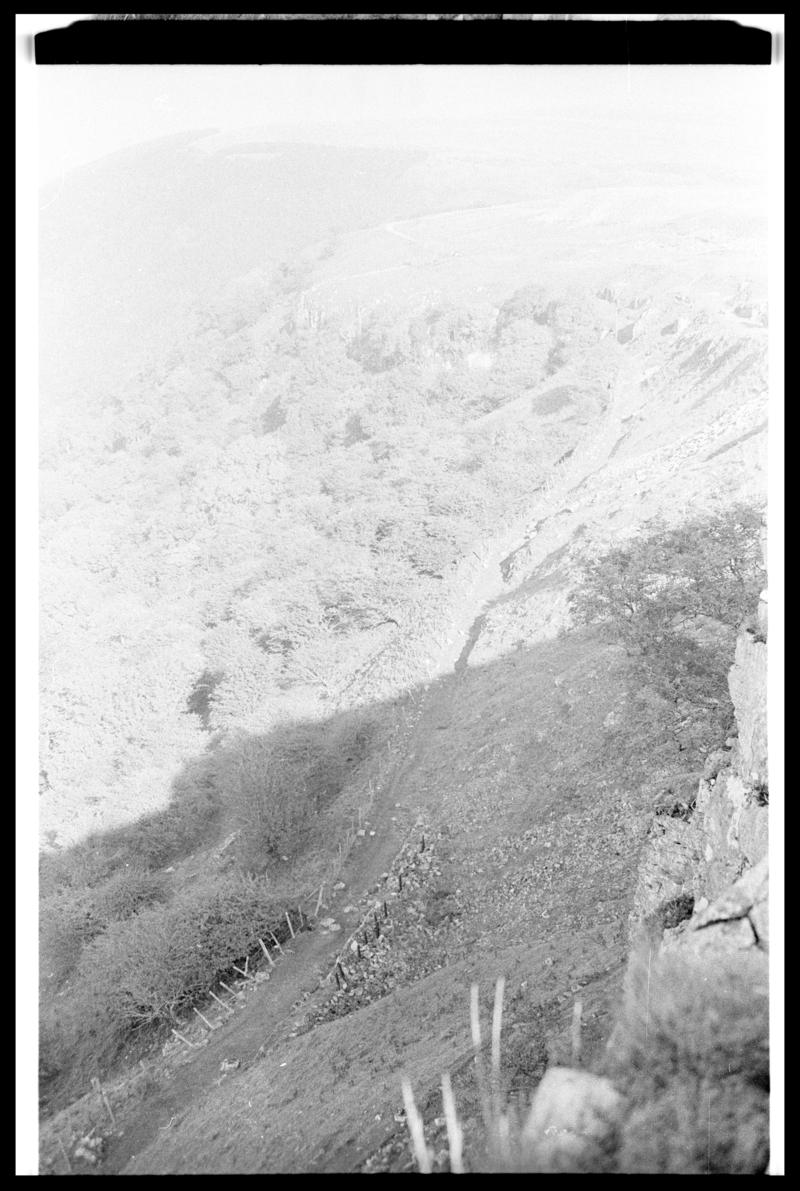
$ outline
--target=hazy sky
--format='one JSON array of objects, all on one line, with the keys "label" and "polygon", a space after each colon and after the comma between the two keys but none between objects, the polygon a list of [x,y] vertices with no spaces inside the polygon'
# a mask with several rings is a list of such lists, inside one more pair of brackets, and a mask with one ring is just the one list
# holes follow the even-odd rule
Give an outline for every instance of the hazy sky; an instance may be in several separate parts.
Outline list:
[{"label": "hazy sky", "polygon": [[207,127],[230,129],[264,124],[296,125],[309,135],[324,123],[333,138],[358,138],[357,122],[394,121],[408,126],[408,138],[414,139],[413,121],[440,126],[449,119],[504,118],[539,116],[651,122],[674,119],[678,127],[699,121],[741,132],[743,144],[757,136],[765,116],[767,68],[713,67],[583,67],[445,66],[260,66],[244,67],[212,66],[38,67],[40,181],[45,183],[65,171],[123,147],[181,131]]}]

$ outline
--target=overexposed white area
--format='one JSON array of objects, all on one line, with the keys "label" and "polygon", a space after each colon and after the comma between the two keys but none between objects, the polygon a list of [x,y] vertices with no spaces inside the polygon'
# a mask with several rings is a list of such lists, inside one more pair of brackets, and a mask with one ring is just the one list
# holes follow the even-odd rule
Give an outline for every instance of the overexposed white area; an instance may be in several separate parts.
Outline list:
[{"label": "overexposed white area", "polygon": [[[40,123],[40,180],[45,184],[69,169],[131,145],[180,132],[207,129],[229,131],[249,126],[271,130],[276,138],[332,144],[445,146],[460,138],[472,148],[480,147],[480,124],[501,119],[509,122],[511,136],[514,121],[540,117],[591,119],[611,134],[618,119],[631,123],[630,149],[636,150],[636,137],[652,135],[654,121],[670,119],[682,130],[673,147],[679,164],[713,131],[717,153],[739,154],[760,140],[764,128],[763,75],[756,67],[542,67],[448,66],[218,66],[40,67],[38,72]],[[452,129],[453,122],[479,122],[472,134]]]}]

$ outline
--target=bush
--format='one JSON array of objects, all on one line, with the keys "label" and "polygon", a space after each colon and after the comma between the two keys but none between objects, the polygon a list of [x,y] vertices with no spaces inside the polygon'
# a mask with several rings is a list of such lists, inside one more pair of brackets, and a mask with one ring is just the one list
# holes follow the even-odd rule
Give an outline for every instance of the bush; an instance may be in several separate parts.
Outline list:
[{"label": "bush", "polygon": [[237,844],[239,859],[247,870],[263,869],[270,855],[296,855],[307,836],[315,810],[312,788],[312,770],[319,760],[311,752],[308,741],[299,736],[278,741],[260,737],[243,737],[220,758],[220,781],[229,801],[233,820],[239,829]]},{"label": "bush", "polygon": [[275,856],[296,856],[308,841],[314,821],[319,812],[339,795],[351,774],[370,755],[377,730],[376,725],[356,714],[345,714],[331,722],[291,725],[277,729],[267,737],[244,736],[218,755],[218,784],[228,800],[233,820],[238,827],[237,856],[245,871],[263,872],[268,859]]},{"label": "bush", "polygon": [[739,505],[723,513],[708,516],[671,530],[657,523],[649,537],[611,551],[585,565],[583,583],[570,597],[573,616],[578,624],[600,624],[607,638],[623,646],[635,666],[639,698],[649,700],[652,694],[665,701],[665,721],[681,749],[699,755],[717,746],[730,730],[733,711],[726,679],[733,658],[736,629],[755,602],[763,582],[759,550],[760,512]]},{"label": "bush", "polygon": [[217,979],[232,973],[234,963],[241,967],[246,956],[261,955],[258,939],[272,931],[281,942],[288,934],[284,901],[277,901],[263,881],[233,876],[212,885],[185,890],[172,904],[148,907],[126,919],[109,923],[105,930],[85,946],[69,987],[56,1002],[42,1008],[40,1031],[40,1076],[54,1107],[84,1090],[90,1076],[115,1062],[124,1046],[138,1036],[147,1036],[204,997]]},{"label": "bush", "polygon": [[742,954],[718,959],[711,967],[704,961],[667,953],[651,963],[646,946],[631,964],[621,1015],[612,1039],[608,1067],[633,1108],[622,1128],[618,1167],[625,1172],[660,1173],[760,1173],[765,1169],[768,1153],[768,992],[759,958]]},{"label": "bush", "polygon": [[739,505],[723,513],[701,518],[672,530],[656,523],[649,537],[614,550],[586,565],[582,587],[571,594],[572,615],[579,624],[602,623],[614,639],[620,641],[633,653],[645,655],[656,652],[661,642],[703,617],[735,629],[756,602],[762,582],[759,539],[760,511]]},{"label": "bush", "polygon": [[219,976],[228,972],[258,946],[258,938],[271,930],[285,932],[284,905],[275,903],[263,882],[233,877],[211,889],[186,890],[171,906],[144,910],[129,919],[110,924],[107,930],[85,949],[78,972],[112,1014],[126,1029],[173,1020],[178,1012],[191,1006]]},{"label": "bush", "polygon": [[52,979],[57,985],[62,983],[78,962],[83,946],[102,930],[102,924],[98,919],[90,897],[86,895],[76,897],[69,891],[64,895],[54,895],[40,901],[39,934],[40,969],[42,982]]}]

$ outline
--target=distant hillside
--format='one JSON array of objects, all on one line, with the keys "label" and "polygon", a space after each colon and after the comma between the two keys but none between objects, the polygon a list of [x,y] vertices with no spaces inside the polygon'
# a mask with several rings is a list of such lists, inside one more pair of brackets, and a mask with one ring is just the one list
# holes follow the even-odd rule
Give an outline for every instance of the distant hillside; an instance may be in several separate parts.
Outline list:
[{"label": "distant hillside", "polygon": [[281,262],[312,261],[341,235],[394,218],[524,197],[535,187],[530,162],[498,160],[403,147],[348,147],[288,143],[256,129],[225,135],[208,129],[168,137],[121,151],[73,171],[43,189],[40,206],[41,358],[43,396],[67,398],[77,390],[97,393],[156,360],[186,331],[191,307],[213,299],[228,282],[253,268],[270,270]]},{"label": "distant hillside", "polygon": [[202,151],[203,132],[181,134],[118,153],[73,172],[47,188],[42,197],[40,256],[44,394],[87,384],[99,392],[105,380],[118,380],[170,345],[186,326],[186,311],[203,295],[213,295],[231,279],[255,267],[270,267],[341,228],[373,222],[396,211],[395,200],[409,169],[423,155],[270,144],[263,147],[264,156],[223,149]]}]

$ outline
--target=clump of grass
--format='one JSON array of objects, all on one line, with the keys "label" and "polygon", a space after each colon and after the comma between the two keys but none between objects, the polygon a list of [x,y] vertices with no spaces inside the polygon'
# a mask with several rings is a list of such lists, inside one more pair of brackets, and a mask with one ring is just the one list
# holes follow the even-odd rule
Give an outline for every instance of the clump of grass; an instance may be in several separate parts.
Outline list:
[{"label": "clump of grass", "polygon": [[133,915],[151,904],[165,900],[167,893],[167,880],[164,874],[150,871],[137,864],[116,872],[105,882],[94,891],[93,901],[95,913],[104,926],[114,922],[127,920]]},{"label": "clump of grass", "polygon": [[102,929],[96,919],[90,897],[85,894],[81,896],[54,894],[40,902],[39,950],[42,981],[53,980],[59,986],[78,963],[83,946],[88,942]]}]

